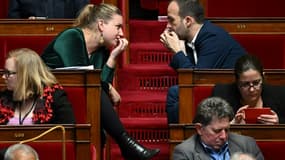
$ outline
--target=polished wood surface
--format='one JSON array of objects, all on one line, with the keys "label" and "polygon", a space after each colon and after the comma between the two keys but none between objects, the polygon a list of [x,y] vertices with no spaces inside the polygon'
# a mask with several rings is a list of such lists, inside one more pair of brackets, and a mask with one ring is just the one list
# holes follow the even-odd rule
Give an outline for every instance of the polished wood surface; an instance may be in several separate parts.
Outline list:
[{"label": "polished wood surface", "polygon": [[[194,109],[193,102],[193,88],[197,86],[213,86],[218,83],[230,83],[234,82],[234,74],[233,70],[212,69],[206,70],[181,69],[179,69],[178,72],[179,97],[179,123],[191,123],[193,118],[193,107]],[[264,73],[265,75],[265,82],[274,85],[285,85],[285,70],[283,69],[266,69]]]},{"label": "polished wood surface", "polygon": [[[66,142],[70,142],[75,143],[76,151],[76,160],[90,160],[91,158],[90,147],[90,129],[91,125],[89,124],[77,124],[75,125],[64,125],[65,131],[65,138]],[[18,143],[21,141],[29,139],[39,135],[44,132],[55,126],[56,125],[39,125],[17,126],[6,126],[0,125],[0,132],[1,134],[0,139],[0,143],[12,143],[10,144]],[[46,143],[61,143],[62,141],[62,132],[59,128],[45,135],[41,138],[29,143],[37,142]]]},{"label": "polished wood surface", "polygon": [[[42,39],[38,36],[55,36],[59,33],[68,28],[72,26],[74,19],[59,19],[37,20],[13,19],[0,19],[0,36],[4,38],[8,36],[17,38],[17,36],[29,37],[36,36],[39,41]],[[280,35],[285,34],[285,19],[253,19],[249,18],[239,19],[213,19],[213,18],[209,20],[219,26],[220,26],[233,35],[254,35],[258,34],[265,35]],[[131,33],[129,31],[129,1],[122,1],[119,5],[123,12],[122,12],[124,19],[123,23],[124,27],[124,32],[127,39],[129,39]],[[121,66],[129,63],[129,48],[127,48],[126,52],[123,53],[120,59],[120,63],[117,65]],[[3,48],[10,48],[6,46],[16,46],[10,42],[3,42]],[[3,54],[8,54],[6,53],[0,53]]]},{"label": "polished wood surface", "polygon": [[285,34],[285,19],[280,18],[264,19],[249,18],[239,19],[225,19],[227,18],[221,19],[213,19],[213,18],[209,20],[217,25],[222,27],[223,28],[231,34]]},{"label": "polished wood surface", "polygon": [[[60,32],[67,28],[72,26],[74,19],[56,19],[38,20],[16,19],[0,19],[0,36],[7,35],[56,35]],[[285,18],[273,18],[269,19],[259,18],[253,18],[247,17],[245,18],[210,18],[209,20],[215,24],[222,27],[231,34],[285,34]],[[124,20],[124,29],[127,37],[129,37],[129,21],[129,1],[123,1],[119,3],[119,8],[121,8]]]},{"label": "polished wood surface", "polygon": [[[243,135],[250,136],[254,138],[258,141],[268,140],[277,141],[285,141],[285,125],[282,124],[278,125],[273,125],[253,124],[248,124],[244,125],[231,125],[230,130],[232,132]],[[190,137],[197,132],[196,131],[194,125],[195,124],[188,123],[185,124],[170,124],[170,143],[180,143],[184,140]],[[176,132],[179,131],[181,132]]]},{"label": "polished wood surface", "polygon": [[29,36],[37,35],[37,36],[41,35],[45,35],[54,36],[65,29],[72,26],[74,20],[72,19],[59,19],[39,20],[34,20],[14,19],[0,19],[0,36],[5,36],[9,35],[14,36],[18,35]]},{"label": "polished wood surface", "polygon": [[[90,123],[91,125],[90,131],[91,137],[91,143],[95,145],[96,147],[96,153],[97,159],[101,159],[102,154],[101,145],[101,134],[100,111],[100,97],[101,91],[100,70],[52,70],[52,72],[56,77],[61,85],[64,87],[73,87],[71,86],[80,87],[84,87],[86,92],[86,98],[87,106],[85,106],[87,109],[87,122],[85,123]],[[0,78],[0,87],[4,87],[5,85],[4,79]],[[0,74],[2,77],[3,73],[3,70],[0,70]]]}]

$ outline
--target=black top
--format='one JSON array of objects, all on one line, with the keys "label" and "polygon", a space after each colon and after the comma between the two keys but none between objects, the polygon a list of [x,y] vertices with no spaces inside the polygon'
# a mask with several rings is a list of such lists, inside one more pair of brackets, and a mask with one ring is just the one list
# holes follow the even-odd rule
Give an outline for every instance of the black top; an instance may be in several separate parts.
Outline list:
[{"label": "black top", "polygon": [[9,3],[9,7],[8,18],[27,18],[31,16],[39,17],[52,18],[75,18],[82,7],[89,3],[89,0],[10,0]]},{"label": "black top", "polygon": [[[266,84],[262,84],[262,91],[261,95],[263,102],[263,107],[269,107],[275,112],[276,112],[279,118],[279,123],[285,123],[285,90],[284,86],[274,86]],[[233,108],[234,112],[237,112],[238,109],[243,106],[240,102],[241,98],[238,88],[235,82],[234,84],[217,84],[214,88],[212,95],[213,96],[217,96],[222,98],[226,100]]]},{"label": "black top", "polygon": [[[36,104],[34,109],[33,114],[32,120],[34,124],[73,124],[75,123],[75,119],[73,111],[72,106],[67,97],[66,93],[60,85],[55,85],[51,87],[45,87],[43,95],[36,98]],[[20,103],[21,102],[15,102],[12,97],[13,95],[14,94],[10,91],[6,90],[2,92],[0,92],[0,124],[4,125],[8,123],[10,119],[14,117],[14,114],[16,105]]]}]

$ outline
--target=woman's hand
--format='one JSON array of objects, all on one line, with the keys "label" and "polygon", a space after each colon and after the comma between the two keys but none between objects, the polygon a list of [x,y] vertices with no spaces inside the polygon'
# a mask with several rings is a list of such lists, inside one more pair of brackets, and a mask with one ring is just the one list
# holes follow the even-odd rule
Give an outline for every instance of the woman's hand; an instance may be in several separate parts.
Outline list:
[{"label": "woman's hand", "polygon": [[117,106],[118,105],[120,104],[121,100],[121,99],[120,95],[114,87],[110,84],[109,85],[109,95],[112,101],[113,105]]},{"label": "woman's hand", "polygon": [[263,114],[258,117],[257,116],[257,120],[259,123],[266,124],[279,124],[279,119],[277,114],[272,110],[271,111],[272,114]]},{"label": "woman's hand", "polygon": [[231,124],[245,124],[246,123],[245,120],[245,114],[244,109],[248,108],[250,106],[246,105],[244,106],[240,108],[239,108],[234,118],[231,122]]},{"label": "woman's hand", "polygon": [[113,49],[111,52],[109,57],[106,63],[110,68],[115,68],[116,63],[116,59],[118,55],[124,51],[128,45],[128,40],[124,38],[118,38],[117,41],[118,39],[118,43],[116,47],[114,48]]},{"label": "woman's hand", "polygon": [[118,38],[117,40],[117,44],[113,49],[111,52],[111,55],[110,56],[115,59],[118,55],[124,51],[128,45],[128,40],[125,38]]}]

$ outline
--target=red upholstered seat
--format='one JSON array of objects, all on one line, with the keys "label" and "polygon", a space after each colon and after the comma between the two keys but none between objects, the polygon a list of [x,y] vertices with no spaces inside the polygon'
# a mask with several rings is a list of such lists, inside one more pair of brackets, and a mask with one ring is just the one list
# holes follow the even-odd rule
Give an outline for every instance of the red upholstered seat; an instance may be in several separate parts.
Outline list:
[{"label": "red upholstered seat", "polygon": [[72,104],[73,110],[75,115],[76,121],[77,124],[84,123],[86,123],[87,119],[86,120],[87,111],[85,105],[86,107],[86,91],[84,87],[76,87],[72,86],[74,87],[64,87],[64,88],[67,93],[68,98]]},{"label": "red upholstered seat", "polygon": [[193,112],[193,116],[195,115],[198,104],[204,99],[210,96],[211,96],[213,88],[213,86],[195,86],[193,89],[193,106],[194,106],[193,110],[192,114]]},{"label": "red upholstered seat", "polygon": [[236,40],[251,54],[253,54],[257,56],[262,62],[262,63],[266,69],[276,69],[285,68],[285,35],[283,34],[236,34],[238,35],[233,35]]},{"label": "red upholstered seat", "polygon": [[285,8],[285,1],[283,0],[274,0],[273,3],[265,3],[264,1],[256,0],[249,0],[251,1],[245,0],[207,0],[206,7],[206,16],[209,17],[285,17],[284,6]]},{"label": "red upholstered seat", "polygon": [[0,36],[0,64],[1,68],[3,67],[5,58],[8,52],[13,49],[20,48],[29,48],[34,50],[39,54],[41,54],[47,45],[51,42],[54,37],[55,36]]},{"label": "red upholstered seat", "polygon": [[268,160],[284,160],[285,158],[284,151],[281,149],[285,147],[285,141],[257,141],[257,143],[261,150],[263,154],[265,159]]},{"label": "red upholstered seat", "polygon": [[162,33],[166,26],[166,22],[152,21],[146,21],[148,22],[141,20],[130,20],[129,22],[131,27],[130,28],[130,42],[160,42],[160,34]]},{"label": "red upholstered seat", "polygon": [[[41,160],[49,160],[53,159],[55,160],[60,158],[58,157],[62,157],[62,143],[52,143],[54,142],[48,143],[44,143],[46,144],[41,143],[37,143],[33,142],[34,143],[27,143],[30,145],[34,148],[35,148],[39,155]],[[66,160],[76,160],[75,149],[75,144],[70,142],[68,142],[66,146]]]}]

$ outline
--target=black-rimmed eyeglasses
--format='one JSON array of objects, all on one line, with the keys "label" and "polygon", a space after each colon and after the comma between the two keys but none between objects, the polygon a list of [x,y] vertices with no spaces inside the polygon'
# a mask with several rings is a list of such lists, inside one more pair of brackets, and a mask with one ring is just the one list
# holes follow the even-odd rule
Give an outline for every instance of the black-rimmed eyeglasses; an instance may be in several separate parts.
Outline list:
[{"label": "black-rimmed eyeglasses", "polygon": [[245,89],[250,89],[252,87],[255,89],[260,89],[262,83],[262,79],[256,79],[258,80],[251,81],[247,81],[241,82],[241,80],[238,84],[240,88]]},{"label": "black-rimmed eyeglasses", "polygon": [[18,72],[12,71],[10,71],[6,69],[3,71],[3,75],[7,78],[8,78],[12,75],[16,74]]}]

